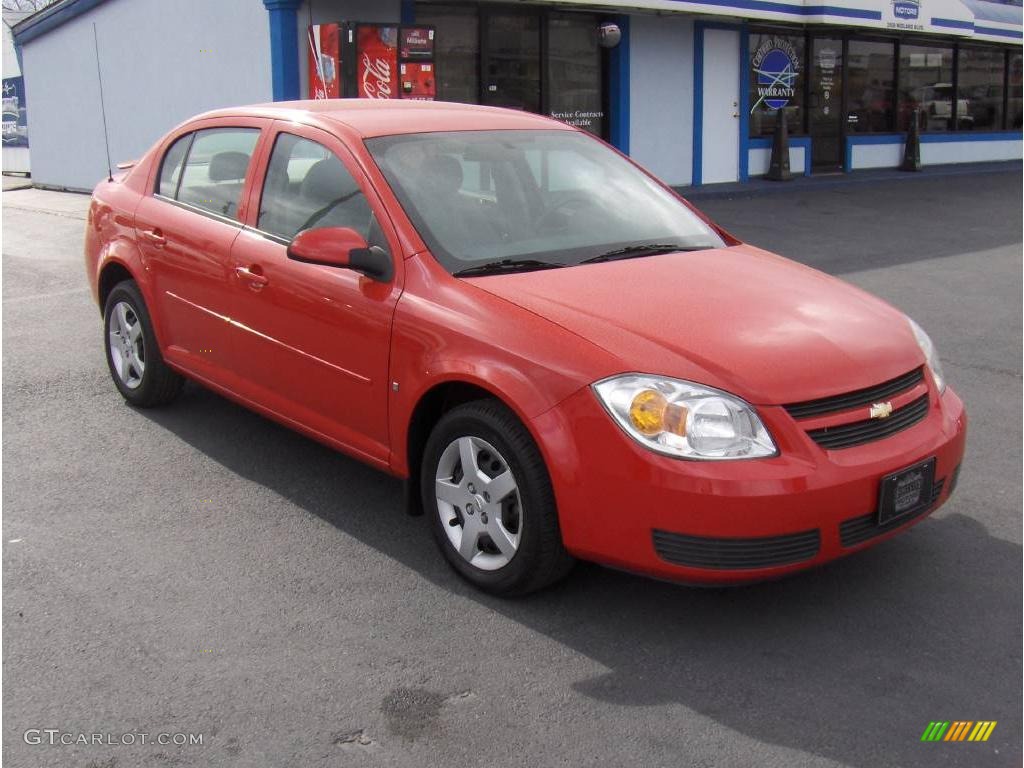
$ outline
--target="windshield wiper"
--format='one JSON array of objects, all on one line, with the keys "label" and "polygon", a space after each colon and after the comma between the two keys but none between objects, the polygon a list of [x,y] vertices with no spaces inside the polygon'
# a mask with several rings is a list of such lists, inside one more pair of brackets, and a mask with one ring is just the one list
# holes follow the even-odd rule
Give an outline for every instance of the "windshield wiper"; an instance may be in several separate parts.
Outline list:
[{"label": "windshield wiper", "polygon": [[711,246],[683,246],[675,244],[650,243],[629,246],[613,250],[582,260],[579,264],[608,261],[654,255],[666,253],[705,250]]},{"label": "windshield wiper", "polygon": [[506,258],[466,268],[453,273],[455,277],[504,272],[521,271],[564,267],[564,264],[542,261],[534,259],[522,259]]}]

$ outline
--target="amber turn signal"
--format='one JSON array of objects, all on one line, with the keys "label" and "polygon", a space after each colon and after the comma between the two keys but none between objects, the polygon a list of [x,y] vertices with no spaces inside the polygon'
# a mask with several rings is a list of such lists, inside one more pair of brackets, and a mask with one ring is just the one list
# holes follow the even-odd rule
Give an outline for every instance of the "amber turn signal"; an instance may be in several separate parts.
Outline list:
[{"label": "amber turn signal", "polygon": [[687,409],[682,406],[670,403],[660,392],[650,389],[644,389],[633,398],[629,411],[630,422],[635,429],[646,437],[654,437],[664,432],[685,436]]}]

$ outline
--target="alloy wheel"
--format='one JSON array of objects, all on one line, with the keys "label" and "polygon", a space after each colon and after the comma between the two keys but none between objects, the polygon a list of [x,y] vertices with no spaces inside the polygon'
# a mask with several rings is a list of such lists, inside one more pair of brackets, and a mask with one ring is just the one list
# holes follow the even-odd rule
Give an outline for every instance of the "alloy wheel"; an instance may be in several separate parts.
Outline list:
[{"label": "alloy wheel", "polygon": [[479,437],[463,436],[452,441],[442,453],[435,474],[435,493],[438,512],[446,534],[453,547],[465,561],[482,570],[497,570],[507,565],[518,551],[522,533],[523,517],[519,488],[509,465],[493,445]]},{"label": "alloy wheel", "polygon": [[136,389],[141,385],[145,370],[145,348],[141,322],[134,308],[127,301],[119,301],[112,309],[109,325],[108,338],[109,353],[116,373],[121,382],[129,389]]}]

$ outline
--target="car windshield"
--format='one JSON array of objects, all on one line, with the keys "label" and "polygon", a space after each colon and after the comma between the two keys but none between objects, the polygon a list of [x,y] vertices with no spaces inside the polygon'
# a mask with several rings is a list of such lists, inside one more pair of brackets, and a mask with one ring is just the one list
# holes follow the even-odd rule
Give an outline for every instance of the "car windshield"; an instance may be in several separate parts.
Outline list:
[{"label": "car windshield", "polygon": [[586,261],[636,257],[673,250],[691,250],[723,247],[722,238],[674,195],[603,144],[583,134],[561,130],[488,130],[409,134],[368,139],[365,143],[402,205],[438,261],[452,274],[574,265]]}]

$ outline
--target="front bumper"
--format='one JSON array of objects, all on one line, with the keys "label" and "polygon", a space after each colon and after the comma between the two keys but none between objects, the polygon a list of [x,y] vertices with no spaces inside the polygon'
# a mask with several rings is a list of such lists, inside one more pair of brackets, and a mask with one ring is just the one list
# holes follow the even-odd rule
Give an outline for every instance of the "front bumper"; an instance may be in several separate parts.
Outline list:
[{"label": "front bumper", "polygon": [[[758,407],[758,412],[781,449],[778,457],[735,461],[685,461],[656,454],[633,441],[612,421],[588,386],[531,422],[551,474],[564,544],[574,556],[657,577],[695,583],[734,583],[772,578],[821,564],[885,540],[925,518],[950,496],[965,448],[967,418],[962,402],[949,387],[941,397],[930,386],[928,415],[918,423],[884,439],[851,448],[825,451],[779,406]],[[933,456],[937,459],[931,502],[918,511],[880,527],[875,524],[880,478]]]}]

